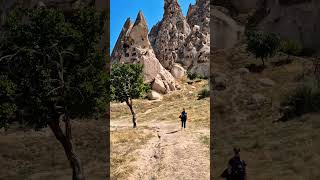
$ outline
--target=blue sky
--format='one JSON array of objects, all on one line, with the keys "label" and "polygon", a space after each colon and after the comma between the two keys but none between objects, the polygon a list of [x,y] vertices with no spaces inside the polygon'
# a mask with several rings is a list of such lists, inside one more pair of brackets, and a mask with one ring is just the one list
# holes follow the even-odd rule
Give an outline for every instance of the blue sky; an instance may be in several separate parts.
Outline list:
[{"label": "blue sky", "polygon": [[[162,19],[164,10],[163,8],[164,4],[164,0],[111,0],[110,5],[110,49],[111,53],[116,42],[120,32],[125,22],[128,17],[134,22],[139,10],[142,10],[147,22],[149,32],[155,24]],[[188,10],[189,4],[195,4],[195,0],[178,0],[184,15],[186,15]]]}]

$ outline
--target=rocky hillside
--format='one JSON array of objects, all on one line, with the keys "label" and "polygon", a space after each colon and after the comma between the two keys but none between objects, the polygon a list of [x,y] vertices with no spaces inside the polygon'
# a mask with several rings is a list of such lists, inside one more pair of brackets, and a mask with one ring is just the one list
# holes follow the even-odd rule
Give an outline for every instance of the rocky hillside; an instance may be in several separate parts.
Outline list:
[{"label": "rocky hillside", "polygon": [[177,0],[165,0],[164,12],[163,19],[154,26],[151,30],[149,37],[152,45],[155,50],[156,55],[160,62],[166,68],[170,70],[172,69],[174,63],[181,63],[185,69],[192,73],[208,77],[209,73],[209,68],[208,70],[209,63],[210,41],[210,30],[209,26],[210,22],[210,6],[208,0],[198,0],[195,5],[190,5],[188,11],[187,17],[183,16],[182,12]]},{"label": "rocky hillside", "polygon": [[297,40],[305,48],[311,48],[317,50],[318,37],[317,26],[314,16],[318,4],[314,1],[260,1],[230,0],[228,1],[215,1],[211,7],[212,22],[213,48],[211,52],[210,74],[211,94],[211,115],[214,126],[214,135],[212,150],[215,163],[213,167],[215,171],[214,178],[218,178],[226,167],[228,160],[233,156],[232,147],[238,145],[241,149],[241,156],[247,163],[248,179],[260,180],[265,179],[282,179],[286,180],[311,179],[319,179],[320,175],[316,169],[320,164],[316,161],[320,156],[319,146],[311,142],[317,142],[320,138],[318,133],[320,124],[317,120],[320,116],[317,112],[309,112],[286,121],[278,121],[282,115],[281,110],[283,101],[288,98],[290,93],[295,92],[297,87],[300,87],[314,77],[313,57],[289,56],[279,51],[273,58],[268,58],[265,69],[259,73],[250,71],[249,65],[260,65],[259,60],[247,52],[244,32],[252,28],[268,32],[275,32],[280,34],[282,40]]},{"label": "rocky hillside", "polygon": [[187,17],[184,16],[177,0],[164,0],[164,12],[163,19],[160,21],[148,32],[147,22],[140,11],[135,22],[133,24],[129,19],[125,22],[111,55],[111,62],[134,63],[139,63],[144,64],[144,76],[145,82],[150,84],[153,90],[155,95],[159,97],[157,93],[164,94],[177,89],[181,89],[178,82],[185,76],[187,71],[191,73],[207,77],[209,76],[209,63],[210,41],[210,6],[208,0],[199,0],[193,5],[190,4]]}]

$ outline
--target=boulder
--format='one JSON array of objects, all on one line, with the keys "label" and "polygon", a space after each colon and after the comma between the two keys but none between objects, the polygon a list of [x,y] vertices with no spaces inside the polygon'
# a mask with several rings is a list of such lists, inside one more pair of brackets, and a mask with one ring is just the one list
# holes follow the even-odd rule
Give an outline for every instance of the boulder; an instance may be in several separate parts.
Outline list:
[{"label": "boulder", "polygon": [[182,66],[178,64],[174,64],[171,70],[171,73],[175,79],[181,79],[186,75],[186,71]]},{"label": "boulder", "polygon": [[248,102],[248,108],[252,110],[255,110],[260,108],[267,103],[267,98],[263,95],[258,93],[254,93],[250,98]]},{"label": "boulder", "polygon": [[147,94],[149,95],[147,95],[149,100],[162,100],[162,95],[153,90],[152,90]]},{"label": "boulder", "polygon": [[152,89],[157,92],[164,94],[166,92],[166,88],[163,82],[160,78],[161,77],[156,77],[153,83],[152,84]]},{"label": "boulder", "polygon": [[275,85],[275,82],[272,80],[268,78],[262,78],[260,79],[259,80],[259,81],[262,86],[271,87]]},{"label": "boulder", "polygon": [[240,68],[236,71],[241,75],[245,75],[251,72],[246,68]]}]

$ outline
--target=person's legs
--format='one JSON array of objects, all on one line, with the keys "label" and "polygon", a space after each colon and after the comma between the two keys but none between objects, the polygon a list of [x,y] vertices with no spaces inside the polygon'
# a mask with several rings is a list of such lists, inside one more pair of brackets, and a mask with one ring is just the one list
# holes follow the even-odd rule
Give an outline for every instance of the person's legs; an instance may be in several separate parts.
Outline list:
[{"label": "person's legs", "polygon": [[186,126],[186,121],[183,121],[183,125],[185,129]]},{"label": "person's legs", "polygon": [[181,129],[183,129],[183,121],[181,121],[181,126],[182,124]]}]

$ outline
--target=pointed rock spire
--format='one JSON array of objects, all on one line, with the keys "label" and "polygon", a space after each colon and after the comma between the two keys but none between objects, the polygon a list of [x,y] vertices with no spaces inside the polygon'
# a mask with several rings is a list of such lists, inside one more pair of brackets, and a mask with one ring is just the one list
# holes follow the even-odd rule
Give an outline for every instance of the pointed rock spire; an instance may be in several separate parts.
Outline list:
[{"label": "pointed rock spire", "polygon": [[185,17],[183,16],[182,11],[179,4],[177,0],[164,0],[164,13],[163,18],[156,26],[152,28],[151,32],[149,35],[149,39],[150,39],[156,55],[162,65],[167,69],[171,70],[175,62],[177,62],[179,57],[178,58],[179,52],[179,48],[183,46],[185,39],[189,34],[191,30],[187,22]]},{"label": "pointed rock spire", "polygon": [[131,18],[127,18],[126,22],[125,22],[119,35],[115,45],[112,52],[111,57],[111,61],[115,60],[119,60],[121,57],[121,49],[123,48],[124,42],[126,38],[126,37],[129,33],[133,25],[133,24],[130,19]]},{"label": "pointed rock spire", "polygon": [[[138,14],[134,24],[132,24],[128,18],[117,41],[117,44],[113,51],[111,59],[112,62],[131,63],[139,63],[144,65],[144,71],[143,69],[145,83],[148,83],[152,85],[152,89],[160,93],[166,93],[175,90],[175,80],[173,76],[167,70],[163,68],[159,61],[156,57],[153,50],[148,38],[148,29],[145,17],[141,11]],[[159,84],[164,86],[161,88],[159,88]]]},{"label": "pointed rock spire", "polygon": [[137,18],[136,16],[136,20],[134,26],[138,25],[139,24],[143,24],[141,25],[147,27],[147,23],[145,18],[141,10],[138,12]]}]

